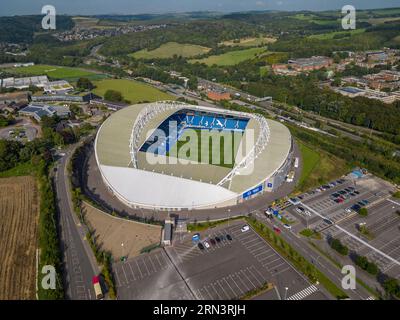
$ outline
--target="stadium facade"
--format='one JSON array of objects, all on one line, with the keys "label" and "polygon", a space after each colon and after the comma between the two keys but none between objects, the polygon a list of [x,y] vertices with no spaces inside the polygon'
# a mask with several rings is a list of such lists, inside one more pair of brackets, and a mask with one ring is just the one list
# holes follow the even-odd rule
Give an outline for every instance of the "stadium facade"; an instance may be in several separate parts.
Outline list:
[{"label": "stadium facade", "polygon": [[[113,194],[128,206],[164,210],[201,209],[231,206],[268,192],[273,192],[282,184],[291,167],[293,144],[289,130],[282,124],[258,115],[222,109],[191,105],[178,102],[166,101],[129,106],[115,113],[104,122],[97,133],[95,144],[95,156],[103,180]],[[205,150],[206,156],[201,158],[195,149]],[[222,152],[224,157],[211,158],[218,151]],[[233,144],[228,138],[232,136]],[[227,161],[232,154],[231,162]]]}]

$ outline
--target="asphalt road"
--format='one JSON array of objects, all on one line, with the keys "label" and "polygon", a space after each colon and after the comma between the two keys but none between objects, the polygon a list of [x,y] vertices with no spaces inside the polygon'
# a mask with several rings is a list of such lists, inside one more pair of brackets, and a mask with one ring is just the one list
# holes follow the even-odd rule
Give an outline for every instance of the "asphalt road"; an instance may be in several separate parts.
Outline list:
[{"label": "asphalt road", "polygon": [[98,267],[95,262],[93,254],[88,244],[84,239],[86,232],[86,228],[80,224],[75,214],[72,209],[71,196],[68,186],[69,182],[66,173],[66,165],[75,148],[71,147],[65,151],[65,155],[58,161],[55,179],[59,217],[60,241],[63,254],[63,271],[65,292],[67,299],[78,300],[84,300],[95,299],[93,287],[91,282],[93,276],[99,273]]}]

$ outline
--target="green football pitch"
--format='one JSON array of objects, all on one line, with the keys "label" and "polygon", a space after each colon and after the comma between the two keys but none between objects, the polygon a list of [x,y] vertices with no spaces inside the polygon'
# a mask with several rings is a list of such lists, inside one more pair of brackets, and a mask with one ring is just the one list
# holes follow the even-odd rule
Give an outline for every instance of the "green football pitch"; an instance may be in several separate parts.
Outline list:
[{"label": "green football pitch", "polygon": [[183,131],[176,143],[171,148],[167,155],[170,156],[174,156],[180,159],[199,162],[200,163],[210,164],[227,168],[233,168],[235,164],[235,158],[239,148],[240,143],[242,139],[243,133],[235,131],[224,131],[200,129],[194,129],[188,128]]}]

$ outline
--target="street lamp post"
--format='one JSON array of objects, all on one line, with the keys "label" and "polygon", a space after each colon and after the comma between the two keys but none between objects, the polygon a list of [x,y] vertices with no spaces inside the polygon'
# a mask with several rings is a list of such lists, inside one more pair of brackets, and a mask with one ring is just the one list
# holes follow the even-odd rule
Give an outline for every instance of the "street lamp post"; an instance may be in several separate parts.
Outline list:
[{"label": "street lamp post", "polygon": [[287,287],[285,287],[285,296],[284,300],[287,300],[287,293],[289,288]]}]

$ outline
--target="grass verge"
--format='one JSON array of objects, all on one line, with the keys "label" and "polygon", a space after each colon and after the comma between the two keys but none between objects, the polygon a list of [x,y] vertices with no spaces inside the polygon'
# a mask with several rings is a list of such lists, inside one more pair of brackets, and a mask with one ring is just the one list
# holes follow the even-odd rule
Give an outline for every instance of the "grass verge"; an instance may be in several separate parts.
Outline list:
[{"label": "grass verge", "polygon": [[238,217],[234,217],[234,218],[220,220],[216,221],[200,222],[195,222],[192,224],[188,224],[187,227],[188,231],[194,232],[199,231],[203,231],[207,229],[215,227],[229,222],[239,220],[244,219],[243,215]]}]

